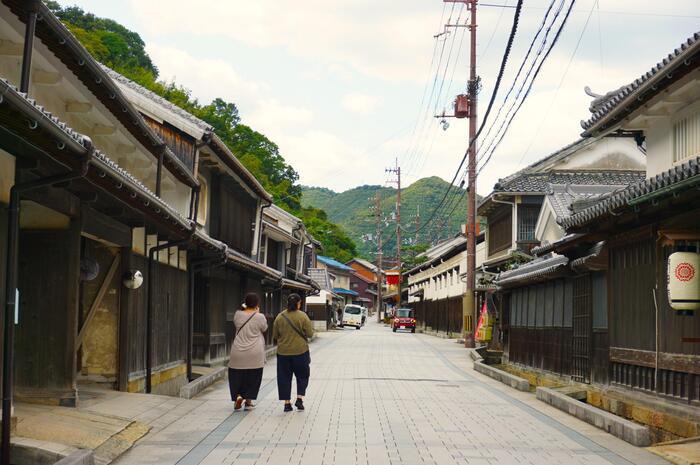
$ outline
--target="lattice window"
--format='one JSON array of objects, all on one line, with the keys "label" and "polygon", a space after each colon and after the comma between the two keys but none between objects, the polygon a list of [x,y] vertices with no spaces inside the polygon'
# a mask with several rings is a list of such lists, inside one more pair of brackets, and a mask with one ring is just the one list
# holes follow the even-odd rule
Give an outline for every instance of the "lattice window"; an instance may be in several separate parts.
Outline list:
[{"label": "lattice window", "polygon": [[518,210],[518,234],[517,241],[530,241],[535,240],[535,227],[537,222],[540,206],[529,206],[519,205]]},{"label": "lattice window", "polygon": [[677,121],[673,125],[673,162],[681,162],[687,159],[700,155],[700,110]]}]

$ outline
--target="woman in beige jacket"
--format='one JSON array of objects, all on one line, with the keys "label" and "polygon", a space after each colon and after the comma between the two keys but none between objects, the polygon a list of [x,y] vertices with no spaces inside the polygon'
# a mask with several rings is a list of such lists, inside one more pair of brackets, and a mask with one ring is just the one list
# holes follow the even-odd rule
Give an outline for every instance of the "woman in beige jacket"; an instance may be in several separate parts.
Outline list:
[{"label": "woman in beige jacket", "polygon": [[233,320],[236,331],[231,348],[229,364],[229,383],[231,398],[235,402],[234,409],[238,410],[245,404],[245,409],[252,409],[260,388],[265,360],[265,342],[264,333],[268,327],[266,318],[259,310],[259,297],[253,293],[246,294],[244,303],[241,309],[235,312]]}]

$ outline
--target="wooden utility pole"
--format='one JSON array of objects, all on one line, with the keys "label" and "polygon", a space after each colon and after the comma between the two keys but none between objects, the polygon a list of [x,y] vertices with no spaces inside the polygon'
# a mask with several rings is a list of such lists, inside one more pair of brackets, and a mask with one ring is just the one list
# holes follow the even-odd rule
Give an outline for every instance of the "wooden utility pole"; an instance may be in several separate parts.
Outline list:
[{"label": "wooden utility pole", "polygon": [[[460,3],[465,4],[470,12],[470,21],[466,26],[470,32],[470,70],[467,99],[468,103],[466,115],[460,105],[463,96],[457,96],[455,112],[455,117],[460,118],[468,116],[469,120],[468,179],[468,192],[466,232],[467,240],[466,279],[466,291],[463,298],[463,324],[465,347],[474,347],[475,343],[474,336],[474,324],[476,320],[475,303],[475,273],[476,221],[476,152],[477,146],[475,138],[477,127],[477,97],[479,85],[479,81],[476,71],[476,16],[478,0],[443,0],[444,3]],[[460,25],[446,25],[446,27],[464,27]]]},{"label": "wooden utility pole", "polygon": [[475,343],[474,336],[474,324],[476,320],[475,297],[475,258],[476,236],[475,226],[476,220],[476,144],[475,137],[477,129],[477,106],[478,80],[476,72],[476,20],[477,0],[471,0],[470,4],[471,10],[469,30],[470,34],[470,77],[468,86],[469,100],[469,140],[468,165],[468,196],[466,232],[467,236],[467,276],[465,300],[463,307],[463,311],[465,318],[465,347],[474,347]]},{"label": "wooden utility pole", "polygon": [[375,217],[376,223],[377,245],[378,249],[376,258],[377,274],[377,321],[381,323],[381,312],[383,300],[383,266],[382,259],[383,255],[382,248],[382,226],[381,203],[381,198],[380,193],[378,190],[375,195]]},{"label": "wooden utility pole", "polygon": [[401,255],[401,247],[402,243],[401,236],[401,169],[398,163],[398,160],[395,161],[395,167],[386,169],[386,173],[396,174],[396,179],[388,181],[397,184],[396,218],[396,258],[398,273],[398,290],[397,307],[400,307],[401,303],[402,277],[401,270],[402,266]]}]

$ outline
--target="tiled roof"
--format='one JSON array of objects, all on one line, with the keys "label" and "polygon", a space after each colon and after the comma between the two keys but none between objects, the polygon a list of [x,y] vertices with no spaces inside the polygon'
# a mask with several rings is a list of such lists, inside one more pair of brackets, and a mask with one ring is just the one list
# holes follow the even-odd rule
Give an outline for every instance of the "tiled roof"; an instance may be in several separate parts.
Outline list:
[{"label": "tiled roof", "polygon": [[700,157],[696,157],[682,164],[648,179],[634,184],[621,191],[615,193],[581,211],[559,221],[565,229],[581,226],[599,218],[612,214],[616,210],[623,210],[630,206],[631,202],[649,194],[662,195],[666,194],[670,195],[675,191],[684,187],[700,184]]},{"label": "tiled roof", "polygon": [[[102,168],[107,169],[114,177],[126,182],[139,191],[159,208],[159,212],[165,210],[167,215],[184,225],[190,226],[190,221],[184,218],[172,207],[158,197],[139,180],[126,170],[122,168],[105,154],[99,150],[94,149],[94,160],[100,164]],[[0,89],[2,89],[1,95],[11,95],[19,100],[24,102],[47,122],[55,127],[78,144],[84,149],[89,149],[92,144],[90,138],[79,133],[55,116],[35,100],[20,92],[11,84],[7,80],[0,78]]]},{"label": "tiled roof", "polygon": [[327,270],[324,268],[308,268],[308,276],[319,285],[320,289],[328,291],[332,290],[331,289],[331,281],[328,274]]},{"label": "tiled roof", "polygon": [[137,83],[127,78],[121,74],[100,63],[101,68],[116,82],[130,89],[152,101],[162,107],[193,124],[203,131],[208,131],[212,129],[212,126],[183,109],[156,94]]},{"label": "tiled roof", "polygon": [[337,294],[341,295],[360,296],[358,295],[360,294],[355,291],[347,289],[341,288],[333,288],[333,292]]},{"label": "tiled roof", "polygon": [[524,173],[518,176],[512,178],[505,182],[499,181],[494,187],[494,192],[533,193],[546,193],[550,184],[589,185],[628,185],[638,181],[644,177],[644,171],[616,171],[612,170],[590,171],[575,171],[555,171],[536,173]]},{"label": "tiled roof", "polygon": [[[593,112],[591,117],[586,121],[582,121],[581,125],[587,134],[592,128],[622,107],[623,102],[632,102],[637,101],[637,94],[665,77],[672,77],[672,70],[684,64],[688,65],[689,59],[700,50],[700,32],[696,32],[671,53],[665,57],[648,71],[631,83],[605,95],[601,98],[597,98],[591,108]],[[697,67],[697,62],[692,66]]]},{"label": "tiled roof", "polygon": [[564,267],[568,264],[569,260],[566,256],[560,255],[554,255],[550,257],[541,257],[521,265],[517,268],[500,273],[494,283],[499,286],[505,286],[514,284],[520,282],[527,281],[544,277]]},{"label": "tiled roof", "polygon": [[[160,216],[176,225],[184,232],[192,227],[192,221],[180,215],[174,208],[157,196],[139,180],[99,150],[94,150],[93,155],[94,168],[98,177],[109,177],[116,180],[116,190],[124,187],[132,192],[133,197],[138,196],[142,198],[144,207],[152,210],[154,214]],[[32,99],[21,93],[4,79],[0,79],[0,94],[7,100],[13,99],[18,102],[24,103],[27,110],[34,113],[30,116],[41,120],[40,124],[53,126],[84,150],[89,150],[92,143],[90,139],[74,130]],[[228,248],[225,244],[210,237],[201,230],[196,230],[195,237],[198,241],[225,252],[227,260],[249,269],[255,270],[269,276],[279,279],[281,276],[279,272],[257,262],[246,256]]]},{"label": "tiled roof", "polygon": [[348,262],[348,264],[354,261],[358,263],[371,271],[375,272],[376,274],[377,269],[376,265],[373,264],[368,261],[361,258],[354,258]]},{"label": "tiled roof", "polygon": [[355,271],[350,267],[330,257],[318,255],[317,260],[326,265],[339,270],[353,272],[351,271]]},{"label": "tiled roof", "polygon": [[590,202],[598,200],[603,196],[617,190],[621,190],[627,187],[627,185],[570,185],[554,184],[549,186],[549,192],[546,197],[554,211],[556,218],[564,218],[569,217],[573,213],[572,208],[575,203],[584,202]]},{"label": "tiled roof", "polygon": [[584,236],[583,234],[577,233],[570,233],[555,241],[550,243],[546,241],[541,245],[536,247],[532,248],[531,252],[536,256],[541,256],[546,254],[554,250],[559,247],[570,243]]}]

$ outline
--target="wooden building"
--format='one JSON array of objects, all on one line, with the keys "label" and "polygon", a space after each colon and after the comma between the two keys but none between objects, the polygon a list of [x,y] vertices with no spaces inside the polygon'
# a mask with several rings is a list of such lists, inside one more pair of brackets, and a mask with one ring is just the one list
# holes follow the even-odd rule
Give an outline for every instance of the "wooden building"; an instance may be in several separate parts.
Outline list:
[{"label": "wooden building", "polygon": [[[600,393],[588,399],[592,404],[630,418],[634,407],[656,412],[654,421],[638,415],[632,419],[649,425],[658,441],[693,435],[700,424],[700,311],[678,311],[670,304],[669,283],[677,278],[668,275],[669,256],[676,251],[700,254],[700,96],[700,34],[696,34],[633,83],[595,98],[591,106],[592,117],[583,123],[584,137],[631,136],[646,150],[647,166],[645,178],[621,189],[557,188],[548,193],[551,219],[564,231],[564,236],[531,249],[536,259],[501,273],[496,280],[499,287],[498,302],[504,357],[508,362],[590,385]],[[700,280],[687,279],[700,296]]]},{"label": "wooden building", "polygon": [[[264,207],[272,203],[269,195],[205,123],[96,62],[42,2],[7,1],[0,3],[0,37],[3,47],[0,57],[0,203],[12,206],[0,213],[0,276],[11,290],[4,321],[12,322],[17,313],[17,326],[4,324],[5,338],[12,350],[3,351],[5,374],[15,366],[15,395],[30,401],[75,405],[86,383],[122,390],[174,394],[189,380],[192,363],[222,362],[232,335],[231,315],[248,290],[263,294],[281,289],[287,280],[300,283],[298,277],[258,262]],[[24,42],[26,23],[37,21],[33,41]],[[266,304],[265,311],[270,315],[279,310],[278,302]]]},{"label": "wooden building", "polygon": [[[2,109],[3,201],[13,203],[9,196],[12,185],[20,212],[18,238],[2,227],[2,242],[8,253],[17,252],[17,268],[11,260],[2,264],[12,280],[7,287],[18,291],[18,321],[12,352],[7,353],[6,362],[15,360],[17,397],[72,406],[78,401],[79,382],[101,383],[118,389],[175,392],[186,380],[188,328],[188,247],[213,247],[198,236],[192,222],[199,185],[192,156],[194,145],[163,138],[129,101],[114,82],[42,2],[7,2],[1,4],[0,39],[10,46],[0,62],[0,75],[6,78]],[[146,284],[136,289],[125,288],[124,279],[138,271]],[[33,44],[23,39],[27,21],[37,23]],[[15,85],[22,86],[26,92],[17,92]]]}]

